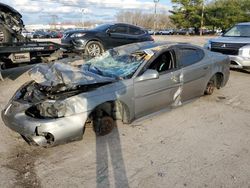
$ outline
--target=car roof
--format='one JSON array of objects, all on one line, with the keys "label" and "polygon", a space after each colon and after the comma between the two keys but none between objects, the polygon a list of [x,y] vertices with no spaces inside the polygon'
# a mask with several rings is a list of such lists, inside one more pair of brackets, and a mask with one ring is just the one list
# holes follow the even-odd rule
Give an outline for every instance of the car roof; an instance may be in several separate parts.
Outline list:
[{"label": "car roof", "polygon": [[[114,25],[124,25],[138,28],[143,30],[147,30],[145,28],[135,25],[123,22],[110,22],[112,23],[107,23],[107,25],[113,26]],[[105,25],[106,25],[106,24],[105,24]]]}]

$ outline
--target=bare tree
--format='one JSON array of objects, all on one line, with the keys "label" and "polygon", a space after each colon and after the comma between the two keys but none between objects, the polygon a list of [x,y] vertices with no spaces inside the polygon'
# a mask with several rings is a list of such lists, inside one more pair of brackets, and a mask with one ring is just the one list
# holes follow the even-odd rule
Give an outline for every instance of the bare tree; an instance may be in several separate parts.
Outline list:
[{"label": "bare tree", "polygon": [[[120,22],[128,23],[150,29],[153,28],[154,22],[154,16],[153,14],[143,13],[140,11],[120,11],[116,16],[117,21]],[[170,21],[169,16],[165,13],[159,13],[161,14],[157,14],[157,20],[156,29],[162,29],[171,28],[175,27],[173,23]]]}]

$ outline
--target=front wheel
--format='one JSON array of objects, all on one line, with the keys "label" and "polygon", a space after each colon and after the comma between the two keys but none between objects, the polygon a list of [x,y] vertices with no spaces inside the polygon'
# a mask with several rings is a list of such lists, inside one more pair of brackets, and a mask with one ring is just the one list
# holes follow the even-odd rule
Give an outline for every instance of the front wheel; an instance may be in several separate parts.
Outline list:
[{"label": "front wheel", "polygon": [[87,43],[86,48],[86,54],[92,57],[100,56],[104,51],[103,45],[99,42],[97,41],[91,41]]},{"label": "front wheel", "polygon": [[101,136],[103,136],[111,132],[115,126],[115,123],[112,117],[106,116],[104,116],[100,118],[99,117],[97,121],[94,121],[94,128],[96,135]]},{"label": "front wheel", "polygon": [[205,95],[211,95],[213,93],[216,86],[215,79],[214,78],[210,79],[210,80],[207,84],[206,88],[204,92]]}]

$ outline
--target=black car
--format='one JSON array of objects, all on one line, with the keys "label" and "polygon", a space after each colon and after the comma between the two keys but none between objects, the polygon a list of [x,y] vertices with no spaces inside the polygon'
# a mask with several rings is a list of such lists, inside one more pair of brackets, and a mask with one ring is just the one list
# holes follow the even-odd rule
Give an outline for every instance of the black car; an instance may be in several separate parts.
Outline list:
[{"label": "black car", "polygon": [[104,24],[90,30],[75,30],[66,32],[61,40],[62,44],[72,44],[75,48],[79,50],[83,50],[86,54],[93,57],[99,55],[106,50],[115,47],[131,43],[146,41],[153,41],[153,38],[149,35],[147,31],[139,27],[132,25],[121,23],[115,23],[113,24]]},{"label": "black car", "polygon": [[34,38],[51,38],[50,33],[45,31],[39,30],[38,30],[34,32],[33,37]]}]

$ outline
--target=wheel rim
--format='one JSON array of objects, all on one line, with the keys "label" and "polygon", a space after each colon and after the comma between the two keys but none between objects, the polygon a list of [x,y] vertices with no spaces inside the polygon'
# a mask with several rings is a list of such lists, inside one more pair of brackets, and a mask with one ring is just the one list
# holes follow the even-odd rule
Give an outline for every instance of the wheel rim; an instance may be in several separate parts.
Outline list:
[{"label": "wheel rim", "polygon": [[97,56],[101,54],[101,49],[99,45],[97,44],[92,44],[88,46],[88,52],[90,56]]},{"label": "wheel rim", "polygon": [[102,120],[100,130],[100,135],[105,135],[111,132],[114,127],[114,122],[112,118],[110,117],[103,117]]},{"label": "wheel rim", "polygon": [[208,83],[207,88],[207,93],[209,94],[213,93],[214,89],[214,87],[213,83]]},{"label": "wheel rim", "polygon": [[4,35],[3,31],[0,31],[0,43],[4,42]]}]

